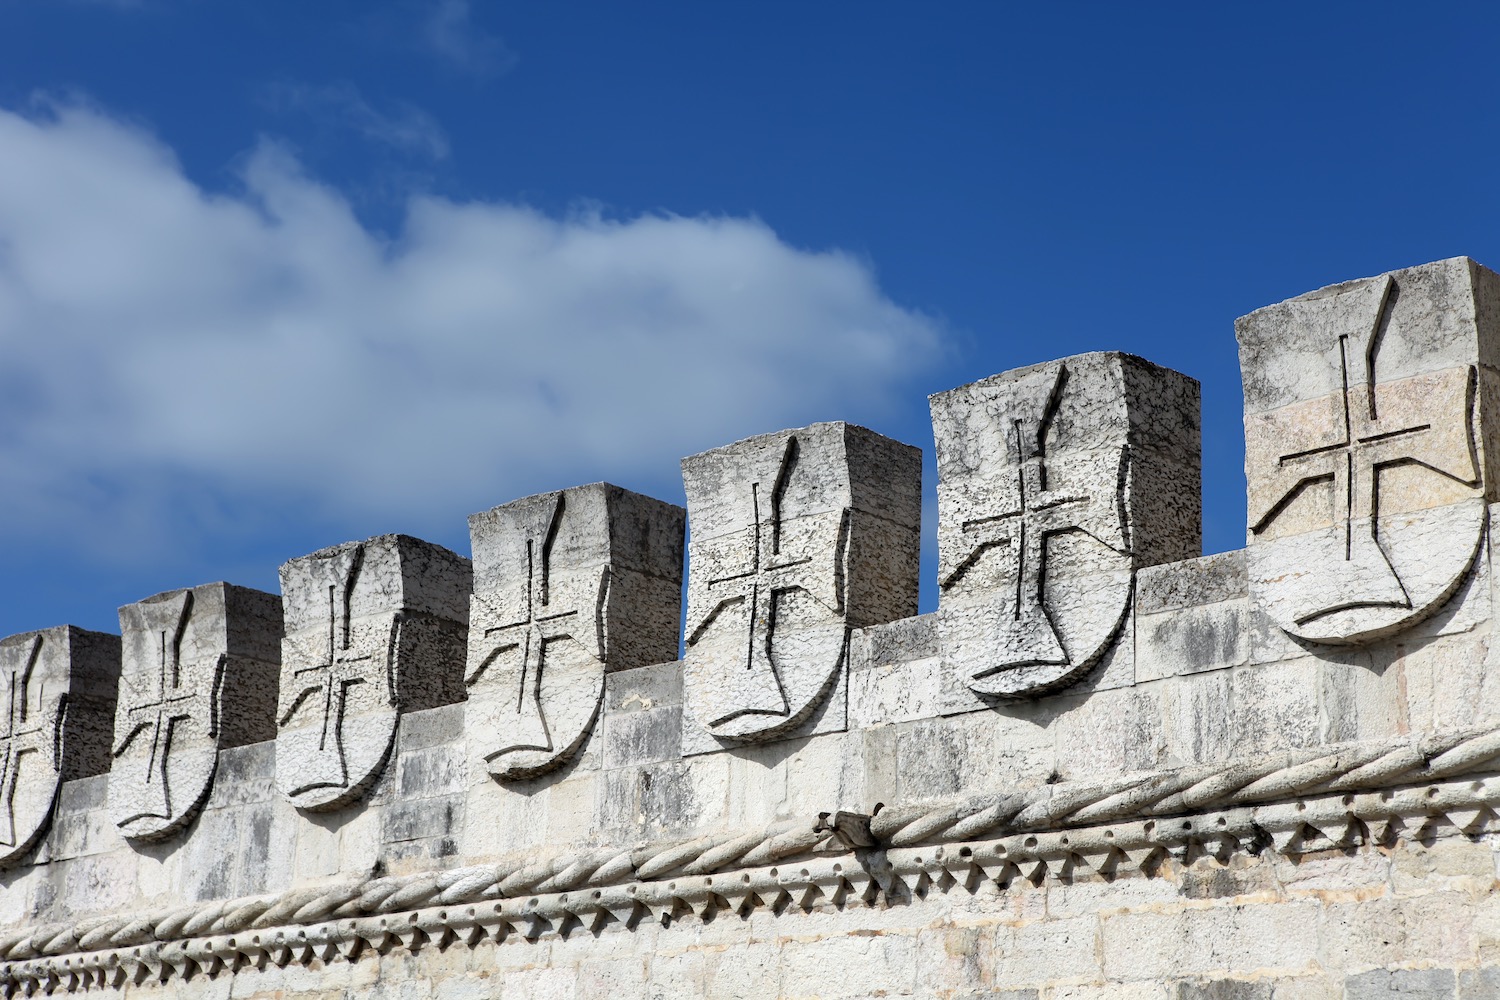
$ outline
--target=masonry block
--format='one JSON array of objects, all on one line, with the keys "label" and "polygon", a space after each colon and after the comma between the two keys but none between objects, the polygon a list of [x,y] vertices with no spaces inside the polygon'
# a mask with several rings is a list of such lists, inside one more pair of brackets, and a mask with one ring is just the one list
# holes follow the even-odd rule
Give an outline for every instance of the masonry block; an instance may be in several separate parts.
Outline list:
[{"label": "masonry block", "polygon": [[752,438],[682,461],[691,528],[685,658],[684,753],[701,752],[727,746],[843,727],[849,630],[911,616],[916,610],[920,512],[920,451],[846,423],[826,423]]},{"label": "masonry block", "polygon": [[983,708],[984,699],[1032,696],[1070,684],[1095,667],[1120,634],[1129,608],[1135,569],[1197,556],[1201,550],[1199,384],[1185,376],[1125,354],[1097,352],[1008,372],[930,397],[938,466],[939,629],[942,658],[960,707]]},{"label": "masonry block", "polygon": [[387,535],[337,546],[289,561],[281,567],[286,633],[282,646],[276,760],[277,782],[284,795],[301,809],[335,809],[363,796],[379,778],[391,753],[399,712],[429,708],[461,700],[471,572],[469,561],[439,546],[405,535]]},{"label": "masonry block", "polygon": [[606,673],[677,659],[685,512],[679,507],[602,483],[517,500],[469,518],[475,565],[466,687],[465,725],[476,754],[497,778],[533,778],[572,761],[594,730],[603,697]]}]

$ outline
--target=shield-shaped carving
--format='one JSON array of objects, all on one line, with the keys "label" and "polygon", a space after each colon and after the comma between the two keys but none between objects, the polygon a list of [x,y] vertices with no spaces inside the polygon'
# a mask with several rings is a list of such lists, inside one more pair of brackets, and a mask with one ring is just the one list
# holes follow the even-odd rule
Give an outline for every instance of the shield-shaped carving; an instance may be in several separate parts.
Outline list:
[{"label": "shield-shaped carving", "polygon": [[0,773],[0,868],[24,858],[46,831],[61,781],[101,773],[108,767],[110,721],[114,712],[120,653],[119,637],[62,626],[0,639]]},{"label": "shield-shaped carving", "polygon": [[277,781],[284,794],[300,809],[331,810],[358,799],[376,782],[391,752],[399,714],[461,701],[471,575],[469,561],[441,547],[406,535],[386,535],[329,548],[284,564],[281,569],[286,635],[283,641],[277,721]]},{"label": "shield-shaped carving", "polygon": [[520,500],[471,517],[477,588],[471,603],[466,728],[491,773],[505,779],[537,776],[571,760],[592,731],[603,697],[605,665],[604,616],[611,581],[609,523],[605,490],[587,487]]},{"label": "shield-shaped carving", "polygon": [[210,590],[201,601],[193,589],[167,593],[120,609],[123,649],[120,696],[117,707],[109,793],[111,812],[122,833],[129,838],[147,840],[166,836],[188,823],[209,791],[219,750],[220,696],[227,656],[220,629],[212,628],[216,613],[222,624],[222,591],[218,608],[195,606],[214,604]]},{"label": "shield-shaped carving", "polygon": [[1433,613],[1458,589],[1478,552],[1485,525],[1482,440],[1476,432],[1480,342],[1498,332],[1478,328],[1484,313],[1476,307],[1476,285],[1497,277],[1462,257],[1329,288],[1254,312],[1236,323],[1245,388],[1246,468],[1248,484],[1248,563],[1254,599],[1286,632],[1303,639],[1327,643],[1359,643],[1400,631]]},{"label": "shield-shaped carving", "polygon": [[973,692],[1003,698],[1037,693],[1065,684],[1091,668],[1116,638],[1129,605],[1134,561],[1129,538],[1130,428],[1124,382],[1114,355],[1092,355],[1010,373],[931,397],[939,474],[939,632],[945,662]]},{"label": "shield-shaped carving", "polygon": [[[688,477],[689,516],[695,519],[690,543],[694,561],[687,622],[685,679],[690,706],[700,722],[715,735],[742,738],[773,735],[800,722],[826,695],[843,664],[846,646],[842,568],[847,544],[847,507],[826,504],[818,471],[837,469],[838,458],[802,444],[806,435],[787,433],[747,442],[737,453],[713,453],[726,467]],[[714,500],[733,508],[740,515],[730,530],[700,540],[696,510]],[[712,482],[727,492],[711,499],[697,494],[696,484]]]},{"label": "shield-shaped carving", "polygon": [[[719,740],[765,740],[789,733],[819,710],[844,673],[848,628],[892,620],[914,612],[920,454],[914,449],[845,423],[828,423],[754,438],[683,460],[691,530],[684,680],[688,716]],[[841,705],[835,725],[843,725]]]},{"label": "shield-shaped carving", "polygon": [[277,776],[281,789],[298,807],[313,810],[335,808],[359,797],[379,775],[390,752],[397,721],[392,659],[396,648],[398,619],[390,610],[362,615],[358,593],[364,584],[366,544],[354,542],[289,562],[282,568],[282,588],[289,598],[278,713]]},{"label": "shield-shaped carving", "polygon": [[45,829],[60,779],[61,726],[67,688],[66,669],[59,669],[55,640],[49,647],[46,633],[33,633],[0,642],[0,682],[3,686],[6,713],[0,733],[0,829],[0,864],[23,855]]},{"label": "shield-shaped carving", "polygon": [[146,842],[167,836],[187,826],[210,792],[220,749],[274,738],[283,605],[279,596],[221,582],[164,593],[121,608],[122,662],[109,776],[109,809],[123,836]]}]

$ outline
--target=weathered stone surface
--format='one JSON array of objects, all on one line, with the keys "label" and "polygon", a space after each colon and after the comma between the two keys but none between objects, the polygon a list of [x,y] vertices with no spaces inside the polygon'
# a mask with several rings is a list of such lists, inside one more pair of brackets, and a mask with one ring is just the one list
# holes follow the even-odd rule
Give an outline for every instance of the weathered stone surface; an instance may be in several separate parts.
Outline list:
[{"label": "weathered stone surface", "polygon": [[1250,617],[1243,549],[1142,569],[1137,573],[1134,611],[1135,631],[1135,683],[1145,683],[1165,677],[1204,672],[1242,665],[1250,660]]},{"label": "weathered stone surface", "polygon": [[301,809],[334,809],[361,797],[379,776],[389,755],[399,713],[461,701],[471,573],[469,561],[441,547],[405,535],[388,535],[333,547],[290,561],[281,567],[286,635],[282,645],[276,760],[277,780],[282,793]]},{"label": "weathered stone surface", "polygon": [[682,716],[682,682],[681,663],[676,661],[609,673],[606,678],[603,761],[603,768],[616,768],[676,759],[681,756]]},{"label": "weathered stone surface", "polygon": [[220,749],[274,737],[282,623],[281,600],[275,595],[218,582],[190,589],[167,592],[120,609],[123,652],[109,788],[110,807],[115,823],[126,837],[146,841],[168,836],[189,823],[209,793]]},{"label": "weathered stone surface", "polygon": [[1151,614],[1248,598],[1248,585],[1244,550],[1234,550],[1143,568],[1136,574],[1136,613]]},{"label": "weathered stone surface", "polygon": [[1423,970],[1374,970],[1349,977],[1345,983],[1345,997],[1349,1000],[1454,1000],[1456,986],[1454,970],[1449,969],[1427,969]]},{"label": "weathered stone surface", "polygon": [[[665,608],[638,620],[606,604],[591,668],[603,681],[594,733],[567,765],[497,783],[472,758],[494,728],[469,718],[458,641],[438,681],[412,669],[413,637],[456,636],[469,593],[411,566],[448,566],[457,557],[421,548],[368,557],[357,580],[352,560],[287,589],[297,634],[315,645],[307,681],[366,654],[381,668],[304,698],[339,695],[365,720],[357,695],[386,671],[386,711],[401,713],[385,765],[356,806],[313,815],[278,789],[277,741],[224,748],[208,799],[180,840],[127,843],[112,814],[109,713],[97,714],[95,775],[61,782],[51,823],[21,863],[0,871],[0,994],[151,994],[163,997],[643,997],[915,997],[1024,1000],[1339,1000],[1396,997],[1490,1000],[1500,994],[1500,814],[1500,657],[1495,637],[1494,528],[1450,598],[1425,618],[1387,636],[1336,647],[1292,637],[1251,601],[1245,552],[1138,565],[1124,625],[1087,676],[1034,699],[984,700],[946,670],[939,613],[857,625],[846,593],[845,666],[801,723],[762,741],[721,738],[685,716],[683,666],[669,651],[618,653],[658,630]],[[573,490],[559,519],[556,504],[509,534],[500,558],[475,550],[510,582],[475,587],[523,609],[496,627],[539,633],[537,606],[560,612],[573,564],[556,558],[599,534],[592,518],[572,536]],[[752,516],[760,477],[729,470],[694,516],[709,542],[716,513],[735,523],[697,585],[733,593],[715,610],[723,621],[777,568],[745,555],[750,524],[773,539],[781,519]],[[1109,420],[1065,418],[1060,406],[1027,473],[1049,474],[1032,496],[1080,493],[1068,449]],[[740,667],[752,663],[750,640],[768,634],[771,667],[823,620],[774,599],[769,622],[743,621]],[[1168,523],[1159,492],[1143,488],[1145,435],[1119,442],[1103,434],[1095,452],[1128,449],[1125,523]],[[1447,336],[1471,320],[1441,309],[1422,316],[1441,335],[1420,350],[1384,341],[1417,376],[1446,370]],[[878,488],[861,502],[803,494],[791,522],[849,509],[908,525]],[[165,595],[141,682],[151,702],[168,693],[162,633],[186,611]],[[0,740],[25,805],[35,709]],[[786,558],[828,557],[818,523],[781,525]],[[1050,537],[1041,606],[1049,615],[1050,576],[1090,566]],[[86,697],[115,687],[82,682],[76,642],[63,733]],[[523,544],[553,535],[538,597],[534,560],[518,584]],[[997,534],[959,580],[1019,548]],[[1474,327],[1500,322],[1500,296],[1476,295]],[[120,759],[139,752],[160,718],[148,707]],[[1497,345],[1480,342],[1472,354],[1483,396]],[[1161,558],[1181,538],[1124,536]],[[1023,516],[981,489],[972,499],[1015,521]],[[196,663],[191,615],[175,663]],[[1279,374],[1299,385],[1318,371],[1303,359]],[[1409,463],[1380,466],[1379,478],[1431,471]],[[48,706],[50,691],[23,686],[23,706]],[[589,554],[578,573],[598,588],[600,558]],[[1160,444],[1158,470],[1192,458]],[[1089,392],[1086,409],[1112,411],[1109,393]],[[898,577],[865,572],[868,596]],[[1250,382],[1256,401],[1287,386]],[[729,582],[750,566],[749,594]],[[1049,618],[1065,653],[1073,636]],[[333,747],[348,745],[333,712]]]},{"label": "weathered stone surface", "polygon": [[931,717],[940,714],[942,686],[938,650],[936,615],[928,614],[858,630],[851,636],[848,725],[853,729]]},{"label": "weathered stone surface", "polygon": [[[851,424],[827,423],[752,438],[682,461],[691,528],[685,663],[685,749],[711,749],[720,744],[689,741],[705,732],[718,741],[771,739],[793,733],[836,694],[847,670],[848,629],[908,617],[916,611],[920,481],[920,451]],[[843,727],[842,705],[835,707],[833,726]]]},{"label": "weathered stone surface", "polygon": [[1493,356],[1500,348],[1500,278],[1463,257],[1326,288],[1255,312],[1236,322],[1245,387],[1246,468],[1249,485],[1248,561],[1253,598],[1282,629],[1297,637],[1327,643],[1359,643],[1400,631],[1430,615],[1454,594],[1478,552],[1484,524],[1488,464],[1494,461],[1487,401],[1494,398]]},{"label": "weathered stone surface", "polygon": [[61,781],[102,774],[109,768],[110,738],[120,660],[120,637],[65,625],[0,639],[0,684],[4,690],[4,717],[0,727],[0,868],[22,860],[48,827]]},{"label": "weathered stone surface", "polygon": [[1005,373],[931,397],[939,477],[939,628],[944,668],[982,697],[1029,696],[1068,684],[1096,665],[1120,632],[1130,600],[1135,568],[1197,556],[1201,542],[1198,387],[1194,380],[1127,355],[1100,352]]},{"label": "weathered stone surface", "polygon": [[681,508],[603,483],[525,498],[470,517],[475,569],[467,673],[466,725],[477,755],[495,776],[506,779],[535,777],[572,760],[593,730],[603,694],[606,672],[675,660],[677,651],[685,512]]}]

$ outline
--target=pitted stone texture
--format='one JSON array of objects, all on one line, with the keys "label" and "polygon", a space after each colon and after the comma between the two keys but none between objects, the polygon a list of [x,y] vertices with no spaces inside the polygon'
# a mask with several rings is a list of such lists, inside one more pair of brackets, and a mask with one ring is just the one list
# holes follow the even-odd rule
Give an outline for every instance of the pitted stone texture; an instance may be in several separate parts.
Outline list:
[{"label": "pitted stone texture", "polygon": [[1135,631],[1135,683],[1140,684],[1167,677],[1225,669],[1250,662],[1250,619],[1243,549],[1179,562],[1144,568],[1137,573],[1133,615]]},{"label": "pitted stone texture", "polygon": [[441,547],[405,535],[388,535],[333,547],[284,563],[280,571],[286,617],[277,716],[277,786],[298,808],[331,810],[360,798],[381,774],[391,749],[398,714],[461,701],[471,573],[469,561]]},{"label": "pitted stone texture", "polygon": [[1330,287],[1254,312],[1236,322],[1245,387],[1246,467],[1249,490],[1248,556],[1252,598],[1283,630],[1301,639],[1327,643],[1362,643],[1406,629],[1435,612],[1455,593],[1480,548],[1487,496],[1494,498],[1496,359],[1500,351],[1500,277],[1463,257]]},{"label": "pitted stone texture", "polygon": [[979,698],[1010,698],[1034,695],[1069,684],[1098,664],[1119,634],[1129,606],[1134,569],[1197,556],[1201,545],[1198,383],[1188,377],[1121,353],[1094,353],[1011,371],[931,397],[939,477],[939,633],[951,711],[983,707]]},{"label": "pitted stone texture", "polygon": [[167,592],[120,609],[123,651],[109,787],[110,814],[124,836],[135,840],[157,840],[178,831],[193,818],[209,793],[220,749],[275,737],[276,698],[282,633],[281,602],[278,596],[218,582],[190,589]]},{"label": "pitted stone texture", "polygon": [[0,684],[4,715],[0,722],[0,868],[21,861],[48,827],[61,781],[102,774],[109,768],[110,740],[120,662],[120,637],[64,626],[0,639]]},{"label": "pitted stone texture", "polygon": [[906,617],[916,612],[920,507],[920,451],[845,422],[822,424],[752,438],[682,461],[691,527],[685,665],[684,753],[701,752],[739,741],[759,741],[844,725],[848,630]]},{"label": "pitted stone texture", "polygon": [[685,512],[682,508],[603,483],[517,500],[469,518],[475,565],[467,672],[466,726],[475,753],[498,778],[533,778],[572,760],[590,736],[599,714],[606,673],[676,659],[680,603]]}]

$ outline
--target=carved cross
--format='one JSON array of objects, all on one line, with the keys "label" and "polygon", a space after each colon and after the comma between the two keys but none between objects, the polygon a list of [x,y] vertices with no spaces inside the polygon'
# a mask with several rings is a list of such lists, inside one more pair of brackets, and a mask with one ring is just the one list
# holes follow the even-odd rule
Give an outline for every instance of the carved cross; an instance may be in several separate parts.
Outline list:
[{"label": "carved cross", "polygon": [[[1478,485],[1477,469],[1468,445],[1468,410],[1461,421],[1444,420],[1435,426],[1428,418],[1430,401],[1425,394],[1383,392],[1374,379],[1374,355],[1394,299],[1395,283],[1387,275],[1372,322],[1337,337],[1338,411],[1334,428],[1291,423],[1293,431],[1301,431],[1303,447],[1281,454],[1275,467],[1269,470],[1272,488],[1256,491],[1270,501],[1262,511],[1251,509],[1251,531],[1259,535],[1309,484],[1331,482],[1335,527],[1343,536],[1342,563],[1333,569],[1327,606],[1296,619],[1299,625],[1335,611],[1358,607],[1411,607],[1410,598],[1379,542],[1379,470],[1397,465],[1418,464],[1466,485]],[[1469,395],[1473,392],[1473,369],[1469,369]]]},{"label": "carved cross", "polygon": [[172,806],[168,768],[173,741],[178,725],[202,717],[201,713],[208,711],[207,728],[210,740],[215,736],[216,721],[203,693],[184,683],[181,661],[181,645],[193,602],[192,591],[184,591],[171,600],[141,605],[140,610],[147,629],[157,638],[158,662],[153,689],[142,692],[127,677],[126,684],[136,698],[126,711],[130,727],[113,751],[116,758],[125,753],[138,736],[149,730],[151,734],[151,747],[139,812],[124,819],[121,825],[142,817],[172,818],[175,814]]},{"label": "carved cross", "polygon": [[351,688],[368,682],[366,662],[375,658],[372,654],[351,648],[350,599],[363,559],[363,546],[354,549],[346,570],[341,558],[335,568],[345,572],[332,574],[343,579],[327,584],[328,618],[326,651],[321,663],[293,670],[293,676],[304,685],[279,722],[284,727],[305,702],[321,694],[321,728],[316,754],[308,764],[297,792],[319,787],[348,787],[349,780],[342,730]]},{"label": "carved cross", "polygon": [[708,580],[708,590],[718,598],[686,641],[693,645],[719,614],[731,605],[743,605],[749,613],[743,666],[750,683],[738,689],[747,694],[733,710],[707,723],[715,727],[745,714],[776,716],[789,714],[788,702],[772,653],[776,622],[777,595],[799,589],[817,594],[826,587],[832,567],[815,566],[813,558],[790,551],[783,536],[783,500],[799,453],[796,436],[788,438],[772,489],[765,495],[760,481],[750,483],[753,517],[748,558],[738,572],[730,571]]},{"label": "carved cross", "polygon": [[560,606],[554,602],[551,584],[551,556],[565,506],[565,495],[559,492],[547,522],[539,553],[536,536],[526,538],[527,576],[522,611],[511,620],[485,630],[485,639],[493,644],[491,652],[465,681],[472,686],[500,654],[519,649],[521,664],[517,685],[513,727],[500,735],[506,742],[484,759],[491,761],[506,753],[519,750],[553,750],[553,742],[539,697],[547,642],[574,637],[579,626],[580,612],[576,607]]},{"label": "carved cross", "polygon": [[[31,677],[40,653],[42,636],[34,636],[29,646],[0,646],[0,669],[6,678],[7,708],[4,720],[5,729],[0,734],[0,809],[0,846],[16,847],[17,837],[14,799],[19,777],[21,758],[28,754],[42,754],[55,769],[55,742],[46,731],[44,720],[33,715],[29,698]],[[44,693],[39,690],[37,704],[43,705]]]},{"label": "carved cross", "polygon": [[1046,445],[1067,380],[1067,369],[1060,365],[1038,412],[1025,413],[1025,405],[1015,407],[1022,415],[1009,418],[1010,447],[1018,462],[1014,475],[1014,500],[1004,490],[991,492],[993,513],[963,521],[960,529],[972,540],[966,557],[939,582],[944,590],[951,588],[992,549],[1002,547],[1009,549],[1015,586],[1002,613],[1010,620],[1002,626],[1003,639],[993,666],[973,676],[977,679],[1007,669],[1036,665],[1067,665],[1070,661],[1045,606],[1047,543],[1052,536],[1079,529],[1115,547],[1109,540],[1096,534],[1095,525],[1109,524],[1108,537],[1121,534],[1116,495],[1097,486],[1092,492],[1049,488]]}]

